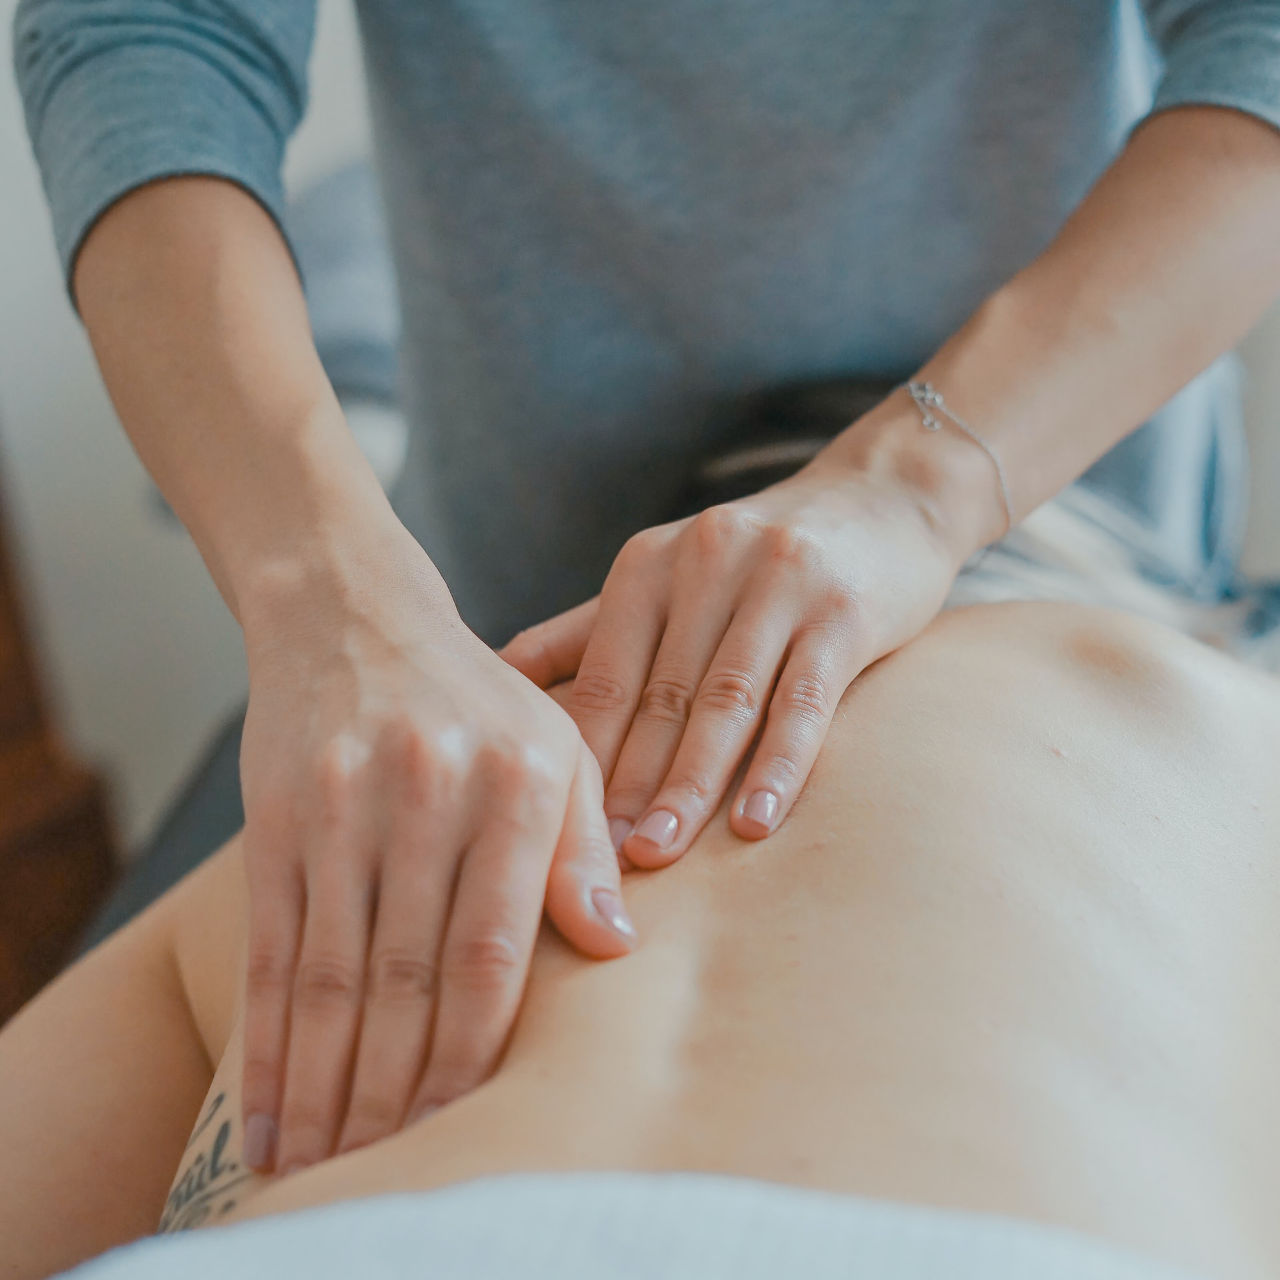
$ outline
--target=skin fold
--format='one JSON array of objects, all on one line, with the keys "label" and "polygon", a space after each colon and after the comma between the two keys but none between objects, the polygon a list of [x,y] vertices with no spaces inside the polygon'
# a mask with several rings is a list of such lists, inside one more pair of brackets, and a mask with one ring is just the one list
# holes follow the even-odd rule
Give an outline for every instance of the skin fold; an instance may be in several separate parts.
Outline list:
[{"label": "skin fold", "polygon": [[[1280,1046],[1280,798],[1273,783],[1280,744],[1280,684],[1156,623],[1078,606],[1021,602],[945,612],[914,642],[870,668],[844,698],[809,787],[779,835],[761,844],[736,838],[722,809],[677,865],[623,877],[641,940],[632,955],[600,964],[580,958],[548,927],[540,933],[520,1017],[496,1075],[473,1092],[381,1141],[283,1178],[246,1174],[241,1147],[241,997],[247,892],[238,840],[36,1001],[0,1037],[0,1219],[0,1234],[19,1243],[14,1277],[36,1275],[141,1232],[228,1222],[392,1190],[426,1189],[486,1174],[522,1170],[633,1169],[710,1171],[1060,1224],[1217,1276],[1252,1277],[1276,1273]],[[125,1036],[96,984],[109,981],[117,1004],[147,992]],[[111,1071],[83,1066],[139,1041],[147,1046]],[[70,1196],[78,1207],[75,1228],[46,1243]]]}]

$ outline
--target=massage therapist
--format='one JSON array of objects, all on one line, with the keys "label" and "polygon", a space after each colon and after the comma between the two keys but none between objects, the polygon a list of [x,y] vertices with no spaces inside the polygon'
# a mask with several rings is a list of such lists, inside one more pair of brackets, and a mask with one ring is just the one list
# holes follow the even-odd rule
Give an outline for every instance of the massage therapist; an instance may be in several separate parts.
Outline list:
[{"label": "massage therapist", "polygon": [[[963,561],[1106,455],[1141,471],[1136,513],[1192,564],[1203,548],[1177,544],[1177,512],[1200,506],[1215,434],[1238,408],[1221,366],[1171,398],[1239,340],[1280,285],[1280,0],[364,0],[359,4],[378,152],[403,315],[403,402],[413,428],[407,479],[393,509],[353,441],[313,347],[302,291],[281,226],[281,153],[304,108],[314,6],[299,0],[21,0],[14,33],[17,71],[67,279],[121,420],[243,627],[251,682],[241,764],[251,911],[244,1095],[247,1159],[282,1171],[376,1139],[483,1081],[511,1029],[543,907],[568,941],[591,957],[621,956],[633,945],[614,849],[646,869],[677,859],[731,787],[731,828],[759,840],[787,819],[848,683],[931,621]],[[913,378],[784,483],[686,522],[659,525],[698,457],[728,444],[744,398],[762,387],[847,374]],[[542,690],[572,678],[567,713]]]}]

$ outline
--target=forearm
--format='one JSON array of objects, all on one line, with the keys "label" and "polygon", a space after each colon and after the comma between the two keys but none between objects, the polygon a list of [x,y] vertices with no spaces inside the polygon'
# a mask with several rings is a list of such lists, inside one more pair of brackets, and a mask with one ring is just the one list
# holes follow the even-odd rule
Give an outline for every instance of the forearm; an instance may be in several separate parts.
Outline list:
[{"label": "forearm", "polygon": [[[1231,110],[1196,107],[1163,112],[1143,124],[1046,250],[986,302],[916,375],[934,382],[951,406],[982,433],[1003,461],[1017,520],[1064,487],[1247,332],[1280,291],[1280,258],[1274,232],[1280,221],[1280,133],[1261,121]],[[921,432],[919,414],[903,391],[838,439],[831,451],[835,459],[894,466],[921,481],[961,559],[1004,533],[1006,519],[993,466],[959,431]]]},{"label": "forearm", "polygon": [[179,178],[144,186],[114,205],[91,231],[78,258],[74,281],[77,299],[113,402],[138,452],[194,538],[232,611],[242,618],[253,597],[287,565],[289,573],[322,573],[340,557],[346,543],[396,537],[399,527],[368,464],[350,435],[314,348],[300,284],[279,230],[254,199],[230,183],[208,178]]}]

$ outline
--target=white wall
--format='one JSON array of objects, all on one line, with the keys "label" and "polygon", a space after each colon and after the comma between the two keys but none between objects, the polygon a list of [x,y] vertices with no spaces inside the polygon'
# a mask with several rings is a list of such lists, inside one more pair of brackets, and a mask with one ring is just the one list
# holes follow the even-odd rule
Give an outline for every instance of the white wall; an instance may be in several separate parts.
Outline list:
[{"label": "white wall", "polygon": [[[212,731],[244,696],[245,679],[238,631],[183,530],[158,515],[147,480],[109,406],[84,337],[64,294],[36,172],[11,75],[11,23],[16,0],[0,0],[0,459],[11,537],[18,545],[33,629],[56,719],[80,753],[105,768],[113,785],[116,814],[125,840],[133,847],[150,829]],[[351,0],[320,0],[320,24],[313,66],[313,107],[290,152],[285,176],[294,185],[329,170],[367,146],[367,121]]]},{"label": "white wall", "polygon": [[[80,751],[107,769],[114,784],[117,811],[126,840],[135,845],[153,824],[211,732],[243,696],[245,682],[238,633],[184,533],[156,515],[145,478],[107,402],[84,339],[63,294],[37,178],[10,75],[10,27],[15,0],[0,0],[0,451],[10,523],[19,546],[37,640],[57,720]],[[350,0],[320,0],[320,26],[313,68],[313,107],[288,157],[287,176],[292,186],[324,172],[367,147],[367,122]],[[1253,371],[1250,408],[1258,467],[1248,561],[1253,570],[1280,571],[1280,308],[1248,347]]]}]

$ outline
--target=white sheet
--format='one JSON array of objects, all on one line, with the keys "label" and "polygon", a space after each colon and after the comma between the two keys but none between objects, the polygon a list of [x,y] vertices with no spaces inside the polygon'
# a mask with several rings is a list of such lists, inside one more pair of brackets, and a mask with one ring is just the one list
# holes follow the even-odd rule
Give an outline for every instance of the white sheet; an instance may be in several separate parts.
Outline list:
[{"label": "white sheet", "polygon": [[1189,1280],[1186,1274],[1066,1231],[1000,1217],[953,1212],[798,1189],[749,1179],[690,1174],[587,1173],[515,1175],[487,1178],[431,1192],[376,1197],[225,1227],[140,1242],[66,1273],[77,1280],[272,1280],[303,1275],[308,1280],[751,1280],[1118,1280]]}]

